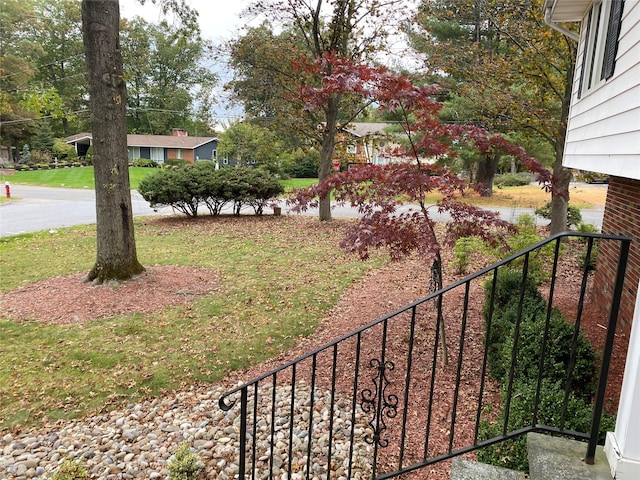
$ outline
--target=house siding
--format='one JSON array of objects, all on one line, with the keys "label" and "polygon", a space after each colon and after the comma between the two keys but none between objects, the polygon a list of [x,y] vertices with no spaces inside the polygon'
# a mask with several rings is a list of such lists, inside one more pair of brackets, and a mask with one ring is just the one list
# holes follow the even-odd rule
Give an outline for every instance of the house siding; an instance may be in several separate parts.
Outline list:
[{"label": "house siding", "polygon": [[[611,177],[608,189],[602,228],[603,233],[629,236],[632,239],[620,309],[619,322],[624,331],[629,332],[632,321],[640,276],[640,180],[619,177]],[[614,285],[619,249],[617,242],[602,241],[599,247],[595,278],[593,291],[596,298],[595,305],[610,305],[612,297],[612,285]]]},{"label": "house siding", "polygon": [[[604,83],[579,97],[579,82],[584,49],[586,43],[584,33],[580,41],[565,148],[564,165],[568,167],[636,179],[640,180],[640,85],[637,80],[640,76],[640,2],[627,1],[624,8],[614,77]],[[586,31],[585,22],[581,30]]]}]

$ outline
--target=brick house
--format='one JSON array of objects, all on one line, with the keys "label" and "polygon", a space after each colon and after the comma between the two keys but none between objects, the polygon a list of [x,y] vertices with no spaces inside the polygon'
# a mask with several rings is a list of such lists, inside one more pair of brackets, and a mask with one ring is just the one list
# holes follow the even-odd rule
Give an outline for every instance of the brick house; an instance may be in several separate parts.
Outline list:
[{"label": "brick house", "polygon": [[[190,137],[185,130],[174,129],[172,135],[151,135],[127,134],[127,141],[129,160],[142,159],[151,159],[160,164],[165,163],[167,159],[184,159],[192,163],[196,160],[217,160],[217,153],[218,137]],[[85,156],[91,144],[92,138],[91,133],[79,133],[65,139],[67,143],[74,146],[79,156]]]}]

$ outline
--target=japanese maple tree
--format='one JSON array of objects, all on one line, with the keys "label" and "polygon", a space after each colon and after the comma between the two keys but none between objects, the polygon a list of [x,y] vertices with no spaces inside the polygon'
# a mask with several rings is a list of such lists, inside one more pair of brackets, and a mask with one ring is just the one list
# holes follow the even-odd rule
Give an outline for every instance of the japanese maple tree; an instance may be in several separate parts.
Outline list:
[{"label": "japanese maple tree", "polygon": [[[463,202],[462,197],[466,189],[473,187],[449,169],[435,163],[439,157],[455,154],[451,148],[452,142],[471,142],[481,151],[499,150],[517,157],[538,175],[538,180],[547,187],[552,183],[552,174],[517,146],[511,144],[502,137],[473,126],[441,124],[437,116],[442,105],[433,98],[439,87],[432,85],[415,85],[407,78],[383,68],[357,65],[335,55],[326,55],[317,66],[331,71],[320,87],[308,86],[301,89],[300,94],[305,100],[306,108],[319,108],[328,96],[341,92],[352,95],[360,95],[395,119],[402,131],[403,142],[399,139],[391,154],[397,163],[382,165],[365,164],[331,175],[316,185],[295,192],[289,203],[293,211],[303,211],[310,207],[317,207],[320,199],[332,195],[338,204],[347,203],[358,210],[359,218],[348,230],[340,245],[347,251],[356,253],[363,259],[368,258],[371,249],[386,248],[394,261],[416,252],[430,265],[430,291],[442,288],[441,246],[464,236],[477,236],[494,246],[504,244],[505,236],[513,232],[515,227],[494,212]],[[448,214],[451,220],[445,224],[444,238],[439,239],[431,212]],[[427,204],[427,195],[434,192],[441,193],[441,199],[434,204]],[[323,63],[331,63],[329,70]]]}]

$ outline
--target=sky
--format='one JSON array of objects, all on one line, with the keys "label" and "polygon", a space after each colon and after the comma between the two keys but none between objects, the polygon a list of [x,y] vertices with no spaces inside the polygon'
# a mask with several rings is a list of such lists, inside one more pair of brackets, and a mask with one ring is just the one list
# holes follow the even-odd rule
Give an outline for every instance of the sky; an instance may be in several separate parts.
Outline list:
[{"label": "sky", "polygon": [[[256,0],[185,0],[187,4],[199,12],[199,20],[202,37],[219,44],[238,36],[243,26],[257,26],[260,22],[260,18],[241,18],[241,13]],[[237,107],[227,107],[225,100],[225,95],[222,89],[223,85],[232,79],[232,73],[227,70],[224,65],[212,68],[219,77],[220,83],[218,95],[219,103],[214,112],[214,116],[223,124],[241,118],[242,110]],[[162,19],[160,9],[152,4],[150,0],[145,0],[145,5],[140,5],[139,0],[119,0],[121,17],[128,18],[139,16],[150,22],[157,22]],[[413,66],[413,60],[405,53],[406,44],[402,38],[398,37],[389,46],[392,53],[381,59],[386,64],[402,64],[406,66]],[[408,2],[407,7],[408,9],[412,2]],[[167,18],[171,23],[171,17]]]},{"label": "sky", "polygon": [[[248,20],[240,18],[240,13],[250,4],[250,0],[186,0],[187,4],[199,12],[199,21],[203,37],[217,42],[231,38]],[[140,5],[139,0],[120,0],[120,17],[129,18],[139,15],[148,21],[156,22],[162,19],[160,9],[152,4],[150,0],[146,0],[145,5]]]}]

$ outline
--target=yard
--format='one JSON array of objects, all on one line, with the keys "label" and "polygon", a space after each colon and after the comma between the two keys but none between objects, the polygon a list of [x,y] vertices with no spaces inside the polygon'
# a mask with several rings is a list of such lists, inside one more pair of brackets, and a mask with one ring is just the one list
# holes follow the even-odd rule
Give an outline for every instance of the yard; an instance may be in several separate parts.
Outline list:
[{"label": "yard", "polygon": [[[95,227],[80,227],[0,239],[3,274],[0,278],[2,318],[0,322],[0,428],[4,433],[25,430],[50,431],[77,418],[122,408],[145,399],[172,398],[174,392],[204,392],[233,385],[406,304],[426,294],[428,280],[419,260],[391,264],[380,255],[365,263],[344,254],[336,246],[349,220],[320,224],[313,218],[293,216],[203,218],[195,221],[180,217],[136,220],[138,255],[148,272],[128,284],[93,287],[80,281],[93,263]],[[572,196],[586,203],[599,202],[604,188],[579,185]],[[505,202],[542,192],[535,185],[506,192]],[[450,270],[445,275],[450,282],[454,277]]]}]

